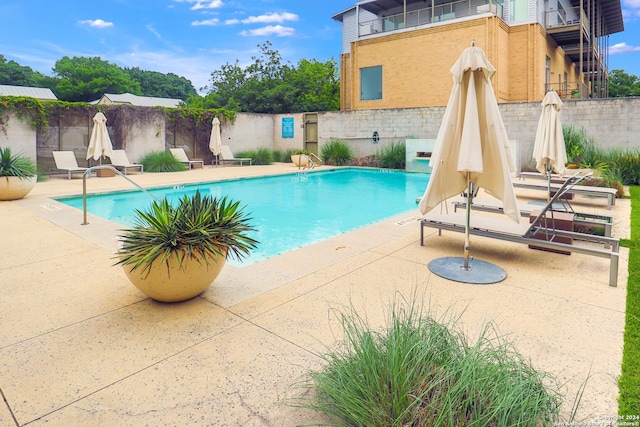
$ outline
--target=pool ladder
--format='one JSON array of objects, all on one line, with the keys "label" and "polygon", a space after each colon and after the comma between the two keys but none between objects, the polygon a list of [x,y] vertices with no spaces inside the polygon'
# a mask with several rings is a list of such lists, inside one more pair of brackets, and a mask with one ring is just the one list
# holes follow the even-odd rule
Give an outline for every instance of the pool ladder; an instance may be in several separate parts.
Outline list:
[{"label": "pool ladder", "polygon": [[136,187],[151,197],[156,200],[155,196],[125,175],[114,167],[110,165],[99,165],[88,168],[84,173],[83,176],[83,223],[80,225],[88,225],[89,223],[87,220],[87,191],[86,179],[93,171],[101,169],[109,169],[113,171],[128,181]]}]

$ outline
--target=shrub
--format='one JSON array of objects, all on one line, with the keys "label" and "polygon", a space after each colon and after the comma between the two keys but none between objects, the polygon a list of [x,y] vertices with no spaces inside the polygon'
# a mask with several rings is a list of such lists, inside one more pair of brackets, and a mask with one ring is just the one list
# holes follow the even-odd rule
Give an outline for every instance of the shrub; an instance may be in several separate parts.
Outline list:
[{"label": "shrub", "polygon": [[341,140],[333,140],[322,146],[321,151],[321,159],[326,164],[333,164],[339,166],[349,165],[353,158],[352,148],[345,142]]},{"label": "shrub", "polygon": [[587,147],[591,142],[589,138],[587,137],[586,132],[583,128],[578,129],[570,125],[563,125],[563,134],[568,162],[571,163],[580,164],[582,160],[582,157]]},{"label": "shrub", "polygon": [[273,152],[269,149],[263,147],[256,150],[251,150],[239,152],[235,154],[235,157],[240,158],[251,158],[254,165],[267,165],[273,163]]},{"label": "shrub", "polygon": [[375,156],[381,168],[398,169],[405,169],[406,163],[406,145],[402,142],[397,141],[385,146],[381,147],[381,149],[377,151]]},{"label": "shrub", "polygon": [[140,161],[144,166],[145,172],[167,172],[186,171],[188,168],[171,154],[171,152],[165,151],[160,152],[151,152],[145,155]]},{"label": "shrub", "polygon": [[345,338],[338,348],[324,355],[325,366],[321,371],[311,372],[309,382],[305,386],[301,406],[322,412],[330,416],[336,425],[371,426],[531,426],[551,425],[558,420],[562,399],[557,381],[548,374],[535,370],[507,339],[498,337],[490,324],[485,325],[476,343],[469,345],[453,320],[442,324],[423,314],[415,307],[395,304],[392,308],[387,325],[380,331],[371,329],[365,318],[352,311],[340,314],[341,325],[344,330]]}]

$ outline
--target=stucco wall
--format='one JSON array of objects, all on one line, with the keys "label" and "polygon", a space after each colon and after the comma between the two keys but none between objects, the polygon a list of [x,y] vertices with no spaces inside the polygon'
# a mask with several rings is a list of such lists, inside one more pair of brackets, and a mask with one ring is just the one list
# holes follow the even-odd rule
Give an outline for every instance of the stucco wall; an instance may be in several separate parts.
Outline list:
[{"label": "stucco wall", "polygon": [[[445,107],[327,112],[318,112],[318,139],[320,152],[324,144],[333,139],[341,139],[351,145],[357,158],[375,154],[380,148],[393,142],[403,142],[407,137],[433,139],[437,137]],[[562,123],[584,129],[599,147],[640,149],[640,121],[635,119],[640,116],[640,97],[566,101],[560,115]],[[303,148],[303,114],[278,115],[238,113],[235,123],[227,122],[221,126],[223,142],[229,145],[234,153],[262,147],[281,150]],[[531,149],[541,111],[540,102],[524,103],[506,103],[498,105],[510,140],[519,141],[520,163],[525,164],[530,161]],[[6,132],[0,131],[0,146],[11,146],[14,151],[24,153],[33,158],[38,155],[38,164],[41,169],[48,170],[52,147],[41,147],[36,155],[36,131],[11,115],[7,121]],[[163,124],[154,120],[139,122],[131,128],[127,141],[120,142],[127,152],[131,161],[136,161],[149,151],[163,150],[166,144]],[[294,138],[282,138],[282,120],[286,117],[294,117]],[[83,164],[86,144],[75,148],[65,143],[63,149],[75,149],[79,164]],[[379,132],[380,140],[376,143],[372,142],[373,131]],[[199,150],[206,150],[209,141],[205,141]],[[210,153],[195,153],[197,157]]]},{"label": "stucco wall", "polygon": [[34,129],[27,124],[20,121],[15,113],[10,113],[3,117],[5,123],[0,129],[0,147],[11,147],[12,154],[22,154],[29,157],[35,162],[37,158],[36,142],[36,135]]}]

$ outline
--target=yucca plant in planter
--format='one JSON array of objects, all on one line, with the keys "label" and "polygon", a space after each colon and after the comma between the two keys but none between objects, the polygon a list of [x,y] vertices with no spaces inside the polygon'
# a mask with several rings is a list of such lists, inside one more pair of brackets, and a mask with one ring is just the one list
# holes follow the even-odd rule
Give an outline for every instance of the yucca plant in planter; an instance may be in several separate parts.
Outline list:
[{"label": "yucca plant in planter", "polygon": [[226,197],[217,198],[196,192],[192,195],[184,195],[176,206],[172,206],[166,198],[152,202],[148,211],[136,210],[136,223],[134,227],[124,230],[120,237],[121,246],[116,265],[121,265],[130,281],[140,290],[153,299],[164,302],[176,302],[193,298],[208,288],[221,271],[228,257],[242,260],[259,243],[249,235],[256,229],[249,224],[250,218],[244,212],[244,207]]},{"label": "yucca plant in planter", "polygon": [[12,155],[10,147],[0,148],[0,200],[15,200],[25,197],[33,188],[37,180],[36,167],[30,158],[20,154]]}]

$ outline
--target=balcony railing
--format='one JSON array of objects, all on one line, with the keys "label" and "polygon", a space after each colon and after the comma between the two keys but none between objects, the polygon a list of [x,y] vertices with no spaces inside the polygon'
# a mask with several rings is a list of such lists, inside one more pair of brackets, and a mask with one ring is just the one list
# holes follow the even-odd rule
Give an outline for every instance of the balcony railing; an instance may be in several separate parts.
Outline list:
[{"label": "balcony railing", "polygon": [[488,0],[485,4],[479,5],[476,3],[472,4],[472,0],[460,0],[432,7],[428,7],[403,13],[396,14],[361,22],[359,25],[359,36],[364,36],[373,34],[393,31],[435,23],[470,16],[489,13],[502,17],[503,10],[503,6],[499,1],[493,0]]},{"label": "balcony railing", "polygon": [[550,10],[545,13],[545,26],[547,29],[554,28],[572,26],[578,24],[582,24],[583,30],[588,31],[587,25],[588,21],[588,18],[585,12],[579,6],[571,8],[555,10]]}]

